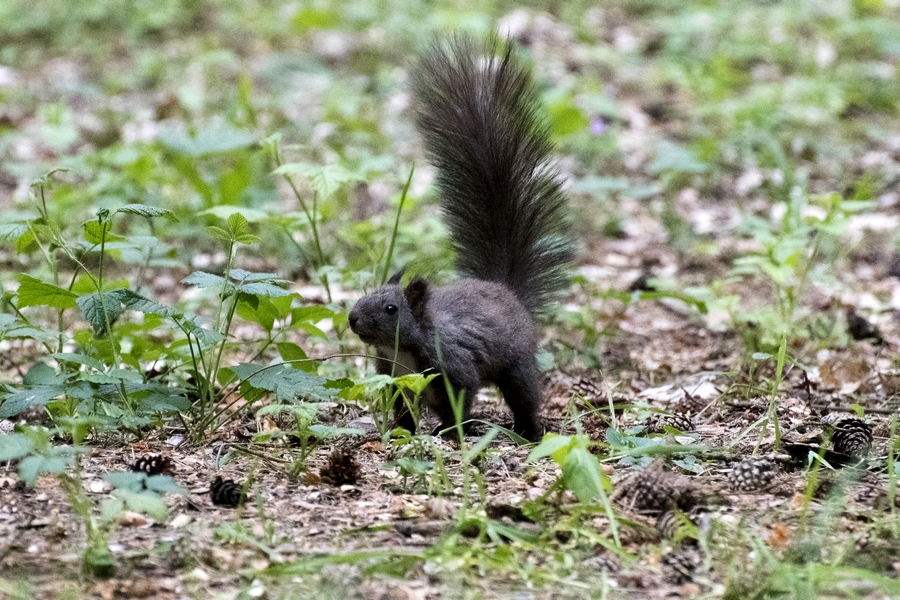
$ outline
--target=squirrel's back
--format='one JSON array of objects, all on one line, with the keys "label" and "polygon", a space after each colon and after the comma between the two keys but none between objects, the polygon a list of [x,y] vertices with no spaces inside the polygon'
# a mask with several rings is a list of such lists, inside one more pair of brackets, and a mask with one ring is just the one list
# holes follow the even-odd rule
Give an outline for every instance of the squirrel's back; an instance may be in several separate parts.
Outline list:
[{"label": "squirrel's back", "polygon": [[566,265],[572,260],[572,248],[567,232],[567,205],[551,155],[554,149],[547,124],[540,118],[538,97],[527,68],[523,66],[509,45],[502,52],[496,39],[483,45],[463,36],[444,43],[437,43],[422,55],[411,77],[416,124],[428,157],[438,170],[436,182],[444,215],[457,256],[457,268],[462,276],[498,282],[508,286],[531,315],[541,311],[554,293],[566,286]]}]

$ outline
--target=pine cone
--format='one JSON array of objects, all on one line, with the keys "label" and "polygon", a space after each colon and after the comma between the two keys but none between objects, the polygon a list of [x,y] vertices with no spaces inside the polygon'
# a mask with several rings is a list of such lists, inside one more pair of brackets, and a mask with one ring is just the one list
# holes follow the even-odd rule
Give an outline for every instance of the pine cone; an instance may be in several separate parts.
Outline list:
[{"label": "pine cone", "polygon": [[679,585],[692,580],[695,574],[703,564],[703,559],[698,549],[694,547],[689,547],[684,549],[668,553],[662,556],[661,561],[663,575],[663,579],[668,583]]},{"label": "pine cone", "polygon": [[669,509],[676,508],[684,512],[689,512],[700,503],[700,494],[691,481],[680,475],[663,470],[658,464],[654,463],[621,482],[615,495],[618,502],[626,508],[655,516]]},{"label": "pine cone", "polygon": [[246,501],[246,495],[243,490],[243,485],[236,483],[231,479],[224,480],[218,475],[210,487],[210,494],[213,505],[234,508]]},{"label": "pine cone", "polygon": [[872,427],[860,419],[853,417],[846,417],[834,423],[835,430],[831,438],[833,449],[837,452],[859,459],[867,457],[872,445],[873,439]]},{"label": "pine cone", "polygon": [[691,525],[695,525],[693,519],[688,515],[676,510],[668,510],[659,515],[656,522],[656,528],[665,539],[696,543],[691,534]]},{"label": "pine cone", "polygon": [[707,401],[692,395],[685,390],[685,394],[683,398],[676,403],[671,408],[672,412],[689,416],[696,416],[705,409],[709,402]]},{"label": "pine cone", "polygon": [[750,492],[765,489],[770,485],[777,471],[776,466],[773,462],[765,459],[750,457],[732,465],[732,469],[728,476],[729,485],[733,490],[741,492]]},{"label": "pine cone", "polygon": [[682,432],[691,432],[695,431],[695,426],[690,416],[685,414],[675,413],[677,414],[654,414],[647,420],[646,424],[648,433],[665,433],[665,427],[672,428]]},{"label": "pine cone", "polygon": [[171,458],[167,456],[158,454],[145,453],[130,463],[129,468],[133,471],[146,473],[149,476],[165,474],[172,475],[174,464]]},{"label": "pine cone", "polygon": [[598,571],[604,571],[608,573],[615,573],[621,570],[621,564],[619,558],[614,554],[610,552],[605,552],[587,559],[582,563],[584,566],[592,568]]},{"label": "pine cone", "polygon": [[353,485],[358,481],[360,474],[360,466],[350,448],[341,448],[333,451],[329,456],[325,465],[321,468],[320,473],[322,480],[337,486],[348,484]]},{"label": "pine cone", "polygon": [[571,386],[571,392],[581,397],[585,400],[593,405],[604,398],[603,390],[601,385],[602,379],[598,377],[596,378],[584,376],[580,376],[575,379]]}]

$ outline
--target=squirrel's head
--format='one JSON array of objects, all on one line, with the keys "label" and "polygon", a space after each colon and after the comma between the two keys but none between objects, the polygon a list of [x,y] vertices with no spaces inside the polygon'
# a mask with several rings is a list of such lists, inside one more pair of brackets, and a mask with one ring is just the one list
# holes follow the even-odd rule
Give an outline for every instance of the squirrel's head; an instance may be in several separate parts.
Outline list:
[{"label": "squirrel's head", "polygon": [[378,346],[394,347],[396,339],[401,347],[419,338],[418,334],[426,319],[426,306],[429,294],[428,282],[419,277],[414,277],[404,289],[399,283],[402,271],[391,277],[387,284],[379,288],[369,295],[359,300],[349,315],[350,328],[366,344]]}]

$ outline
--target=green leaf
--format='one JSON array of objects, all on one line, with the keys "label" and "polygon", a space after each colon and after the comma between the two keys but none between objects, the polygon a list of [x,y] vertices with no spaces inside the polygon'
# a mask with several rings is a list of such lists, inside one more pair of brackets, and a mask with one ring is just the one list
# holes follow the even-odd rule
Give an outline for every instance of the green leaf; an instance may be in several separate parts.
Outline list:
[{"label": "green leaf", "polygon": [[219,287],[223,287],[225,284],[225,279],[217,275],[212,274],[200,271],[195,271],[183,279],[182,282],[189,285],[193,285],[200,288]]},{"label": "green leaf", "polygon": [[271,331],[274,325],[274,322],[277,317],[277,311],[270,301],[266,298],[260,298],[254,295],[240,293],[239,300],[236,309],[238,316],[245,320],[259,324],[267,331]]},{"label": "green leaf", "polygon": [[0,418],[8,418],[16,415],[28,408],[35,405],[44,405],[64,392],[64,387],[55,385],[53,386],[41,386],[28,389],[19,390],[7,395],[3,400],[0,406]]},{"label": "green leaf", "polygon": [[28,223],[22,222],[13,222],[11,223],[4,223],[0,224],[0,242],[13,241],[22,236],[29,231]]},{"label": "green leaf", "polygon": [[337,391],[324,387],[327,380],[322,377],[291,368],[287,365],[277,365],[261,371],[261,366],[251,363],[242,363],[235,366],[228,367],[240,380],[249,382],[251,386],[274,392],[279,401],[289,401],[298,398],[309,399],[328,400],[334,397]]},{"label": "green leaf", "polygon": [[147,478],[146,473],[133,471],[120,471],[116,472],[111,472],[103,474],[102,479],[117,489],[122,489],[137,493],[144,489],[144,482]]},{"label": "green leaf", "polygon": [[98,359],[78,353],[56,353],[49,356],[49,357],[61,362],[67,362],[87,366],[97,371],[103,372],[105,369],[105,365]]},{"label": "green leaf", "polygon": [[208,234],[213,238],[225,241],[231,241],[231,235],[225,230],[217,226],[208,226],[206,229]]},{"label": "green leaf", "polygon": [[155,475],[146,478],[144,483],[147,489],[156,492],[164,494],[168,494],[189,495],[189,491],[178,485],[171,476],[165,475]]},{"label": "green leaf", "polygon": [[28,275],[22,274],[19,279],[20,285],[17,291],[18,303],[18,309],[30,306],[48,306],[60,309],[74,308],[77,304],[77,297],[74,293],[54,285],[43,282]]},{"label": "green leaf", "polygon": [[530,453],[526,462],[532,462],[544,457],[553,455],[560,450],[570,445],[572,439],[571,436],[566,436],[555,434],[547,434],[544,438],[541,443],[536,446]]},{"label": "green leaf", "polygon": [[319,165],[308,163],[286,163],[277,168],[274,173],[278,175],[293,176],[300,176],[306,178],[315,192],[323,199],[327,199],[345,183],[359,181],[359,176],[340,165]]},{"label": "green leaf", "polygon": [[595,502],[604,494],[604,478],[597,457],[581,447],[571,449],[562,465],[563,477],[566,488],[570,489],[583,504],[590,504]]},{"label": "green leaf", "polygon": [[164,499],[154,494],[148,493],[137,493],[123,489],[118,489],[113,492],[113,495],[123,501],[130,510],[147,515],[159,522],[164,522],[168,517],[168,511],[166,503]]},{"label": "green leaf", "polygon": [[105,236],[105,242],[120,242],[126,239],[122,236],[110,233],[111,223],[108,221],[101,224],[96,219],[85,222],[83,225],[85,238],[90,244],[98,245],[104,242],[104,234]]},{"label": "green leaf", "polygon": [[71,457],[58,456],[48,457],[33,455],[22,459],[19,464],[19,476],[26,484],[31,485],[35,483],[38,476],[43,473],[63,473],[68,465],[72,462]]},{"label": "green leaf", "polygon": [[147,298],[140,294],[131,290],[123,289],[120,294],[121,300],[124,305],[133,310],[146,314],[151,314],[163,317],[172,317],[182,314],[175,309]]},{"label": "green leaf", "polygon": [[34,446],[33,441],[27,436],[20,433],[13,433],[6,435],[0,435],[0,462],[18,459],[30,453]]},{"label": "green leaf", "polygon": [[[307,359],[307,355],[301,347],[295,343],[291,342],[283,342],[275,344],[282,359],[286,361],[302,360]],[[317,367],[315,361],[306,361],[298,363],[290,363],[292,368],[303,370],[308,370],[306,367],[310,366]]]},{"label": "green leaf", "polygon": [[156,138],[171,151],[191,157],[198,157],[207,154],[220,153],[247,147],[255,143],[256,139],[252,133],[221,126],[201,129],[195,135],[190,136],[184,132],[173,129],[160,129]]},{"label": "green leaf", "polygon": [[203,327],[203,320],[199,317],[194,316],[188,319],[183,319],[178,321],[185,330],[194,337],[205,347],[215,344],[224,339],[224,336],[220,333],[211,329]]},{"label": "green leaf", "polygon": [[296,326],[304,322],[308,322],[315,323],[325,319],[333,318],[336,313],[326,307],[319,305],[312,305],[296,308],[291,311],[291,320],[292,326]]},{"label": "green leaf", "polygon": [[218,205],[198,213],[202,215],[212,215],[226,221],[230,216],[236,213],[242,215],[249,223],[267,220],[270,216],[267,212],[257,209],[239,206],[235,206]]},{"label": "green leaf", "polygon": [[233,269],[230,274],[231,279],[235,282],[236,289],[243,293],[261,296],[277,297],[288,296],[293,293],[289,291],[278,286],[288,284],[291,282],[279,278],[273,273],[257,273],[251,272],[241,269]]},{"label": "green leaf", "polygon": [[66,377],[49,366],[41,362],[35,362],[28,370],[23,379],[23,384],[27,386],[43,386],[60,385],[66,382]]},{"label": "green leaf", "polygon": [[102,338],[107,332],[107,317],[110,325],[124,312],[122,302],[124,297],[128,295],[128,290],[116,289],[107,291],[102,294],[98,293],[89,294],[78,297],[76,301],[86,319],[91,325],[95,335]]},{"label": "green leaf", "polygon": [[113,214],[121,213],[138,215],[146,218],[163,217],[172,222],[178,222],[179,220],[173,212],[167,209],[143,204],[128,204],[117,209]]}]

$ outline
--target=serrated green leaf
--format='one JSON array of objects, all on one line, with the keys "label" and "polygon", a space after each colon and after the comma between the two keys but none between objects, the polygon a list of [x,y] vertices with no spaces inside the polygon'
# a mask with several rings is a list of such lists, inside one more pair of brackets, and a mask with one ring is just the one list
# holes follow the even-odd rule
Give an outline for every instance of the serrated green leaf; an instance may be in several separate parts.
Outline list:
[{"label": "serrated green leaf", "polygon": [[207,226],[206,231],[212,238],[227,241],[231,241],[231,236],[228,232],[221,228],[216,226]]},{"label": "serrated green leaf", "polygon": [[254,244],[260,242],[259,238],[254,234],[245,233],[240,235],[235,236],[234,241],[238,243],[247,244]]},{"label": "serrated green leaf", "polygon": [[6,435],[0,435],[0,462],[18,459],[30,453],[34,446],[33,441],[27,436],[20,433],[13,433]]},{"label": "serrated green leaf", "polygon": [[115,289],[107,291],[102,294],[98,293],[89,294],[78,297],[76,301],[84,316],[91,325],[95,335],[102,338],[107,332],[107,318],[111,326],[124,311],[122,301],[129,290]]},{"label": "serrated green leaf", "polygon": [[128,204],[117,209],[113,214],[121,213],[138,215],[147,218],[162,217],[172,222],[179,222],[179,220],[173,212],[167,209],[143,204]]},{"label": "serrated green leaf", "polygon": [[4,223],[0,224],[0,242],[6,242],[13,241],[27,233],[29,229],[28,223],[20,222],[15,222],[11,223]]},{"label": "serrated green leaf", "polygon": [[36,237],[33,229],[31,227],[20,236],[20,237],[16,239],[16,253],[23,254],[28,252],[31,247],[36,244]]},{"label": "serrated green leaf", "polygon": [[33,306],[48,306],[60,309],[74,308],[77,304],[76,295],[69,291],[59,287],[39,280],[24,274],[19,277],[20,284],[17,291],[18,303],[18,308]]},{"label": "serrated green leaf", "polygon": [[219,287],[223,287],[225,284],[225,278],[212,274],[200,271],[195,271],[183,279],[182,282],[189,285],[193,285],[200,288]]},{"label": "serrated green leaf", "polygon": [[198,213],[202,215],[212,215],[226,221],[232,214],[239,213],[249,222],[256,222],[265,220],[271,217],[267,212],[257,209],[240,206],[217,205]]},{"label": "serrated green leaf", "polygon": [[233,269],[230,274],[231,279],[235,282],[236,289],[241,292],[258,296],[277,297],[289,296],[293,293],[279,286],[291,283],[279,278],[274,273],[257,273],[251,272],[241,269]]},{"label": "serrated green leaf", "polygon": [[98,359],[78,353],[56,353],[49,356],[61,362],[67,362],[87,366],[97,371],[101,372],[105,370],[105,365]]},{"label": "serrated green leaf", "polygon": [[246,218],[240,212],[235,212],[230,215],[226,221],[228,229],[232,236],[238,236],[248,231],[249,224]]},{"label": "serrated green leaf", "polygon": [[193,318],[180,320],[179,322],[184,329],[198,340],[203,347],[208,347],[221,341],[225,337],[220,333],[211,329],[203,327],[203,320],[199,317],[191,317]]},{"label": "serrated green leaf", "polygon": [[128,289],[123,289],[121,295],[121,300],[124,305],[133,310],[146,314],[151,314],[163,317],[172,317],[182,314],[175,309],[147,298],[138,293]]},{"label": "serrated green leaf", "polygon": [[63,386],[53,385],[49,386],[40,386],[16,391],[9,394],[4,397],[0,406],[0,418],[8,418],[16,415],[28,408],[35,405],[44,405],[64,392]]},{"label": "serrated green leaf", "polygon": [[327,380],[322,377],[291,368],[287,365],[277,365],[261,371],[262,366],[250,363],[242,363],[228,368],[240,379],[248,382],[251,386],[274,392],[279,401],[290,401],[298,398],[324,400],[329,400],[338,393],[334,390],[323,387]]},{"label": "serrated green leaf", "polygon": [[256,139],[252,133],[227,127],[210,127],[199,130],[194,136],[189,136],[184,132],[169,128],[159,130],[157,138],[164,146],[177,153],[192,157],[197,157],[207,154],[225,152],[247,147],[255,143]]}]

